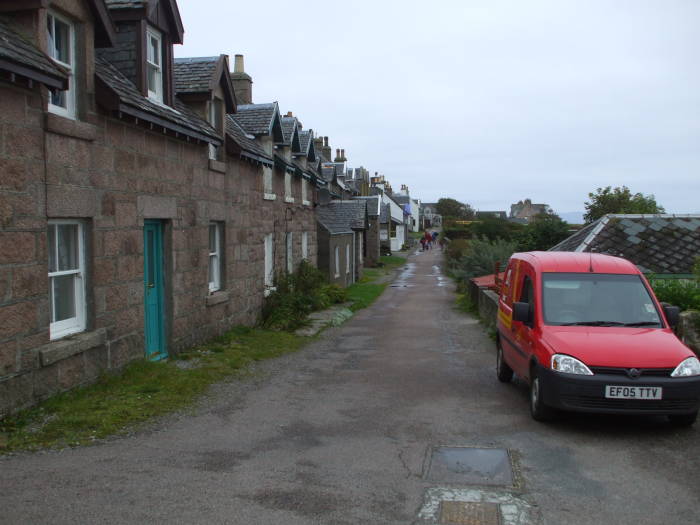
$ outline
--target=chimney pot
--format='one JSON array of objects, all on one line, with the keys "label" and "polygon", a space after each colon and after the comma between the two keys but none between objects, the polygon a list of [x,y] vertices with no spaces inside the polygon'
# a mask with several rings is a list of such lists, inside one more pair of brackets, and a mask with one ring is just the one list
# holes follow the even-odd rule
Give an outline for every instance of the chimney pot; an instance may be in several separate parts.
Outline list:
[{"label": "chimney pot", "polygon": [[329,140],[328,136],[324,136],[323,139],[323,145],[326,147],[330,146],[329,145]]},{"label": "chimney pot", "polygon": [[344,161],[345,159],[345,150],[343,149],[341,149],[341,157]]},{"label": "chimney pot", "polygon": [[237,73],[243,73],[245,72],[244,67],[244,56],[241,54],[237,54],[235,55],[234,66],[234,72]]},{"label": "chimney pot", "polygon": [[293,115],[292,111],[288,111],[286,115],[288,117],[293,117]]}]

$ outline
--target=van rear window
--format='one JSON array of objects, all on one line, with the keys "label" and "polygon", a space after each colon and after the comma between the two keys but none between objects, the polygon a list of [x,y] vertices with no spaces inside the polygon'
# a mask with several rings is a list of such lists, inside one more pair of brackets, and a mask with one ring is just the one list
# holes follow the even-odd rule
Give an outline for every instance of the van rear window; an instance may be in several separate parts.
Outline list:
[{"label": "van rear window", "polygon": [[639,275],[582,273],[544,273],[542,281],[542,304],[545,323],[551,325],[616,326],[635,326],[662,327],[661,318],[649,292]]}]

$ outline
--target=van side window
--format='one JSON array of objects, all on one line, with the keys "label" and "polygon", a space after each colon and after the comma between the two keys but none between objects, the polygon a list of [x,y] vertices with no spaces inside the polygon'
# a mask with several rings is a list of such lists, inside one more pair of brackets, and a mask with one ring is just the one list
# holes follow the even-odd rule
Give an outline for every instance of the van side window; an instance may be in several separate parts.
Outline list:
[{"label": "van side window", "polygon": [[525,276],[523,280],[523,284],[521,290],[519,302],[526,302],[534,306],[534,291],[532,281],[529,276]]},{"label": "van side window", "polygon": [[509,294],[509,292],[511,281],[512,271],[512,267],[508,268],[505,279],[504,284],[502,291],[502,297],[501,297],[503,301],[507,301],[507,298]]}]

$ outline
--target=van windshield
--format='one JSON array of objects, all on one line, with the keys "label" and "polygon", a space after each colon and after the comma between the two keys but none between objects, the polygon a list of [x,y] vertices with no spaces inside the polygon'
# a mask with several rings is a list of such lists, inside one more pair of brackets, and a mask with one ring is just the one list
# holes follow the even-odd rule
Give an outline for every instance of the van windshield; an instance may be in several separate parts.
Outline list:
[{"label": "van windshield", "polygon": [[545,323],[551,325],[618,326],[639,326],[662,327],[660,315],[645,285],[638,275],[579,273],[543,273],[543,310]]}]

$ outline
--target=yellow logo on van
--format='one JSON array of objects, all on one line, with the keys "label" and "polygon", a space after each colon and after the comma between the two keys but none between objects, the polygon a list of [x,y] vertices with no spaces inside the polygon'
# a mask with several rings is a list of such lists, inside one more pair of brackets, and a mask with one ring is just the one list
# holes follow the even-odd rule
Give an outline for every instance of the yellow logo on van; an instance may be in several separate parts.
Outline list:
[{"label": "yellow logo on van", "polygon": [[510,315],[503,310],[499,309],[498,316],[498,318],[501,322],[507,329],[511,329],[512,319],[512,311]]}]

